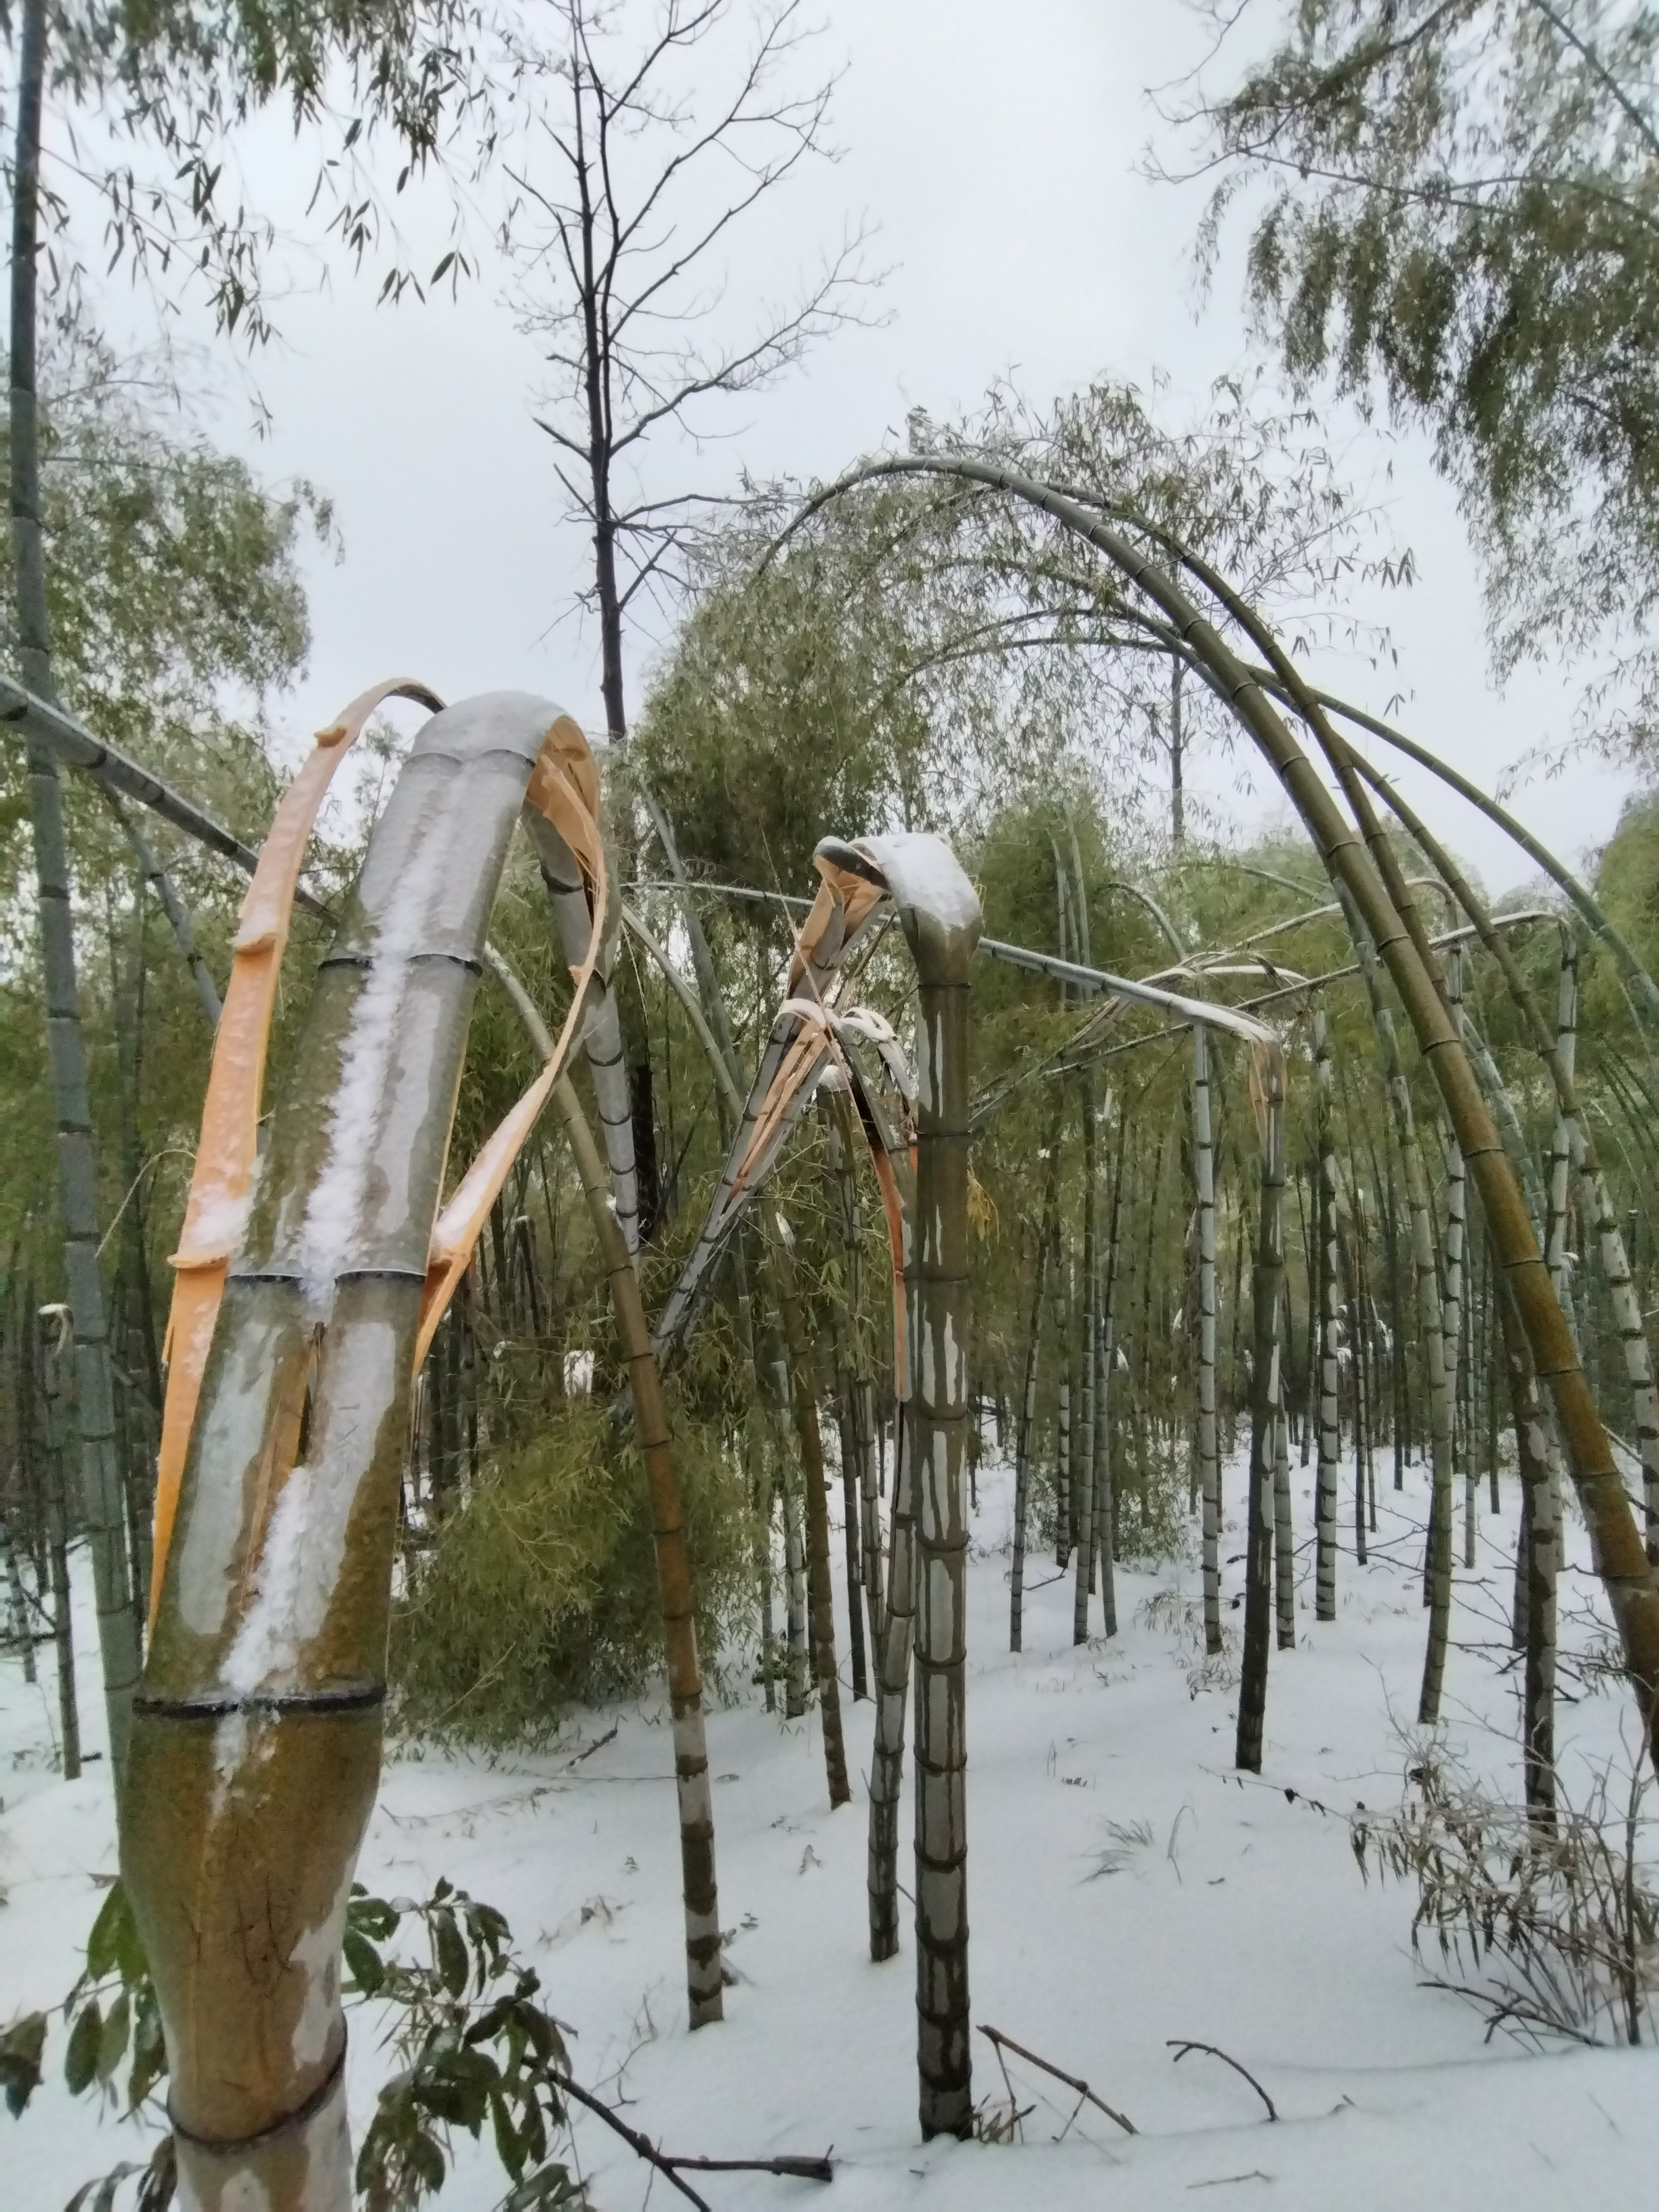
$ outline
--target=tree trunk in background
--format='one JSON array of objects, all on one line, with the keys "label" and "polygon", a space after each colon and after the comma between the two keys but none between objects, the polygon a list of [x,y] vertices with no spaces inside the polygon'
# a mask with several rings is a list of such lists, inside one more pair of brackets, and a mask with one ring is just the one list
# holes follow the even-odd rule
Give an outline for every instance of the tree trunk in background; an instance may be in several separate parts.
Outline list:
[{"label": "tree trunk in background", "polygon": [[[28,791],[42,950],[68,1299],[74,1318],[82,1494],[93,1569],[111,1761],[118,1793],[124,1773],[140,1650],[128,1557],[103,1288],[100,1273],[95,1162],[76,975],[61,786],[55,756],[33,741],[28,747]],[[39,415],[36,384],[37,277],[41,113],[46,63],[46,0],[23,0],[21,21],[12,240],[9,416],[12,529],[21,674],[27,688],[45,699],[53,699],[40,505]]]}]

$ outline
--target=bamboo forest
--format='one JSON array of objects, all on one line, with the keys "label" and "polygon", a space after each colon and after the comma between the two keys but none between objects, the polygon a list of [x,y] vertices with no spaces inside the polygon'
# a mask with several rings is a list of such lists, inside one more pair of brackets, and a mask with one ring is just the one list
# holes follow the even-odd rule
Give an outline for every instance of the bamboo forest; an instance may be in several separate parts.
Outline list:
[{"label": "bamboo forest", "polygon": [[1646,0],[1158,0],[1145,9],[791,0],[15,0],[3,33],[9,517],[0,573],[0,2197],[3,2212],[630,2212],[683,2199],[707,2212],[1249,2204],[1389,2212],[1431,2185],[1457,2212],[1639,2202],[1659,2149],[1659,9]]}]

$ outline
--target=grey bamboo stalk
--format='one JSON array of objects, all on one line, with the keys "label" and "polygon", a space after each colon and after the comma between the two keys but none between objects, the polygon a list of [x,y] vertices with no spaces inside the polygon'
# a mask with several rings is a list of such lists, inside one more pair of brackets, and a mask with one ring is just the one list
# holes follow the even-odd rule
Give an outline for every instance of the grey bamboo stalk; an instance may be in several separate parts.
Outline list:
[{"label": "grey bamboo stalk", "polygon": [[873,1536],[878,1578],[878,1521],[873,1531],[866,1523],[878,1498],[869,1358],[861,1326],[863,1267],[861,1215],[853,1169],[854,1149],[853,1107],[848,1091],[843,1085],[830,1099],[827,1130],[836,1184],[844,1260],[842,1297],[846,1314],[840,1344],[844,1503],[849,1639],[855,1698],[867,1698],[866,1649],[872,1649],[879,1616],[879,1589],[869,1603],[870,1644],[866,1644],[866,1596]]},{"label": "grey bamboo stalk", "polygon": [[[807,1630],[807,1577],[800,1512],[792,1481],[792,1457],[787,1440],[782,1441],[776,1460],[777,1492],[782,1530],[784,1556],[787,1666],[785,1692],[785,1714],[787,1718],[800,1718],[805,1714],[810,1670]],[[772,1363],[773,1388],[782,1422],[787,1426],[793,1413],[791,1377],[786,1360],[777,1357]]]},{"label": "grey bamboo stalk", "polygon": [[1432,1213],[1408,1084],[1401,1058],[1392,1014],[1382,1000],[1373,941],[1343,891],[1369,1000],[1374,1028],[1378,1040],[1404,1169],[1418,1315],[1429,1388],[1432,1486],[1428,1548],[1429,1626],[1419,1710],[1419,1722],[1427,1726],[1437,1720],[1449,1629],[1452,1565],[1453,1492],[1451,1417]]},{"label": "grey bamboo stalk", "polygon": [[[1461,1147],[1449,1126],[1443,1130],[1447,1185],[1447,1216],[1443,1249],[1444,1298],[1442,1315],[1443,1353],[1452,1411],[1454,1463],[1461,1455],[1464,1485],[1464,1566],[1472,1571],[1476,1558],[1477,1477],[1470,1434],[1457,1418],[1459,1373],[1465,1322],[1464,1278],[1467,1212],[1467,1182]],[[1447,954],[1444,974],[1447,1003],[1455,1022],[1462,1004],[1463,970],[1462,950],[1455,948]]]},{"label": "grey bamboo stalk", "polygon": [[1073,1644],[1079,1644],[1088,1641],[1090,1594],[1096,1577],[1097,1518],[1096,1480],[1096,1443],[1099,1271],[1097,1245],[1097,1152],[1092,1073],[1085,1079],[1083,1110],[1084,1138],[1083,1356],[1077,1539],[1073,1604]]},{"label": "grey bamboo stalk", "polygon": [[1281,1319],[1276,1350],[1278,1362],[1273,1441],[1273,1493],[1276,1644],[1280,1650],[1294,1649],[1296,1641],[1295,1558],[1285,1376],[1285,1354],[1288,1328]]},{"label": "grey bamboo stalk", "polygon": [[20,1559],[9,1516],[0,1510],[0,1570],[3,1571],[11,1618],[10,1638],[20,1651],[24,1684],[33,1688],[38,1679],[33,1625],[30,1617],[28,1596],[23,1578]]},{"label": "grey bamboo stalk", "polygon": [[[118,1793],[123,1782],[140,1650],[128,1554],[103,1287],[100,1271],[94,1146],[77,983],[61,785],[56,755],[32,736],[27,750],[27,783],[42,957],[68,1301],[73,1315],[81,1488],[93,1569],[111,1765]],[[14,165],[9,353],[10,511],[20,667],[27,689],[49,702],[54,700],[41,513],[40,426],[37,386],[37,287],[42,111],[48,40],[47,0],[22,0],[15,101],[17,116]]]},{"label": "grey bamboo stalk", "polygon": [[1103,1326],[1100,1334],[1100,1372],[1097,1385],[1097,1466],[1096,1474],[1097,1510],[1097,1541],[1099,1557],[1104,1632],[1109,1638],[1118,1633],[1115,1583],[1116,1531],[1115,1455],[1114,1449],[1113,1398],[1116,1358],[1116,1318],[1121,1273],[1122,1199],[1127,1157],[1127,1122],[1120,1108],[1118,1143],[1105,1259],[1105,1284],[1102,1299]]},{"label": "grey bamboo stalk", "polygon": [[877,1963],[896,1956],[899,1948],[897,1872],[898,1808],[902,1773],[905,1725],[916,1607],[915,1504],[914,1472],[915,1441],[907,1383],[902,1385],[898,1404],[886,1583],[887,1598],[878,1656],[877,1705],[870,1784],[870,1814],[866,1878],[871,1959]]},{"label": "grey bamboo stalk", "polygon": [[1010,1652],[1018,1653],[1023,1650],[1023,1610],[1029,1499],[1029,1474],[1036,1422],[1039,1350],[1043,1309],[1050,1263],[1050,1219],[1046,1212],[1038,1237],[1030,1327],[1027,1340],[1017,1431],[1010,1584]]},{"label": "grey bamboo stalk", "polygon": [[69,1424],[63,1407],[64,1355],[70,1333],[70,1316],[61,1305],[43,1309],[39,1319],[51,1322],[52,1334],[41,1339],[41,1377],[45,1434],[44,1497],[49,1583],[58,1700],[61,1772],[66,1780],[77,1779],[82,1771],[81,1734],[69,1559],[70,1519],[66,1470]]},{"label": "grey bamboo stalk", "polygon": [[1560,1519],[1557,1480],[1534,1364],[1510,1300],[1500,1296],[1499,1313],[1523,1494],[1522,1531],[1517,1551],[1517,1631],[1525,1652],[1522,1699],[1522,1739],[1525,1801],[1546,1822],[1553,1820],[1554,1801],[1553,1723],[1557,1600],[1560,1553]]},{"label": "grey bamboo stalk", "polygon": [[1057,1382],[1055,1498],[1056,1567],[1064,1572],[1071,1559],[1073,1531],[1072,1515],[1073,1496],[1070,1389],[1072,1321],[1071,1262],[1062,1217],[1056,1251],[1054,1289],[1058,1376]]},{"label": "grey bamboo stalk", "polygon": [[1285,1172],[1282,1068],[1274,1056],[1263,1083],[1263,1127],[1256,1255],[1253,1272],[1253,1361],[1243,1640],[1235,1761],[1245,1771],[1261,1771],[1272,1616],[1273,1487],[1280,1382],[1278,1321],[1283,1273],[1282,1212]]},{"label": "grey bamboo stalk", "polygon": [[[1328,1016],[1322,1006],[1314,1011],[1313,1029],[1316,1113],[1317,1187],[1316,1205],[1319,1307],[1319,1430],[1316,1491],[1316,1619],[1329,1622],[1336,1618],[1337,1533],[1340,1458],[1340,1349],[1341,1320],[1340,1248],[1337,1221],[1337,1182],[1333,1109],[1334,1083]],[[1364,1550],[1364,1510],[1359,1513],[1359,1549]]]},{"label": "grey bamboo stalk", "polygon": [[[617,1214],[607,1167],[568,1075],[561,1075],[552,1092],[571,1146],[606,1275],[635,1410],[635,1429],[649,1491],[671,1702],[685,1923],[689,2025],[694,2029],[723,2018],[723,1994],[713,1813],[691,1577],[683,1510],[658,1365],[653,1352],[632,1254]],[[542,1060],[551,1058],[555,1045],[538,1010],[505,959],[490,946],[485,958],[512,1000]]]},{"label": "grey bamboo stalk", "polygon": [[[1567,1246],[1570,1176],[1572,1161],[1571,1120],[1559,1103],[1553,1127],[1544,1243],[1546,1261],[1553,1278],[1562,1312],[1577,1344],[1577,1328],[1572,1288],[1572,1270]],[[1572,1085],[1575,1077],[1577,1000],[1578,946],[1571,927],[1564,923],[1560,930],[1557,1012],[1554,1044],[1555,1060],[1565,1085]]]},{"label": "grey bamboo stalk", "polygon": [[146,836],[118,798],[106,788],[105,798],[133,849],[144,878],[164,911],[179,951],[190,971],[210,1026],[216,1028],[222,1004],[217,987],[197,945],[190,915],[167,870],[162,866]]},{"label": "grey bamboo stalk", "polygon": [[1216,1406],[1217,1297],[1216,1213],[1208,1036],[1203,1025],[1194,1026],[1192,1085],[1195,1188],[1197,1195],[1199,1347],[1197,1440],[1202,1515],[1201,1533],[1204,1621],[1206,1652],[1219,1655],[1223,1646],[1220,1596],[1219,1543],[1221,1492]]},{"label": "grey bamboo stalk", "polygon": [[[1565,1125],[1579,1184],[1581,1211],[1593,1230],[1618,1327],[1644,1472],[1647,1553],[1650,1565],[1659,1565],[1659,1407],[1645,1326],[1618,1218],[1575,1091],[1572,1068],[1559,1049],[1559,1004],[1557,1036],[1552,1036],[1503,932],[1497,929],[1483,902],[1429,829],[1385,780],[1357,761],[1367,781],[1381,793],[1449,886],[1499,967],[1509,992],[1556,1091],[1559,1120]],[[1544,1241],[1547,1206],[1510,1095],[1465,1010],[1462,1033],[1486,1096],[1504,1130],[1508,1151],[1522,1177],[1540,1243]],[[1576,988],[1569,1033],[1576,1037]],[[1563,1317],[1571,1332],[1571,1307],[1562,1304]]]},{"label": "grey bamboo stalk", "polygon": [[828,1790],[832,1810],[851,1799],[844,1747],[834,1625],[832,1569],[824,1465],[813,1358],[793,1257],[781,1235],[771,1242],[770,1253],[788,1362],[805,1500],[806,1575],[813,1673],[818,1693]]},{"label": "grey bamboo stalk", "polygon": [[920,2121],[923,2137],[969,2135],[973,2123],[968,1951],[965,1707],[967,1524],[963,1475],[968,1422],[969,1009],[971,963],[981,926],[978,899],[947,845],[930,836],[869,839],[863,848],[883,871],[917,968],[917,1153],[914,1431],[918,1565],[915,1656],[916,1939]]}]

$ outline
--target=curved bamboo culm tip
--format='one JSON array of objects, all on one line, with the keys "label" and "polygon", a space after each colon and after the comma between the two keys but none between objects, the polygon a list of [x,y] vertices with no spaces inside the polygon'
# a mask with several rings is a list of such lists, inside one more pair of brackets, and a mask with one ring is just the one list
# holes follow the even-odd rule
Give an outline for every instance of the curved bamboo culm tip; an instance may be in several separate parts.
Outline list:
[{"label": "curved bamboo culm tip", "polygon": [[178,1250],[170,1258],[177,1276],[166,1335],[167,1379],[158,1454],[149,1634],[154,1634],[184,1466],[229,1262],[246,1221],[252,1188],[264,1067],[279,978],[301,872],[318,812],[343,757],[376,709],[392,697],[404,697],[438,713],[443,702],[418,678],[395,678],[368,688],[317,735],[313,750],[282,796],[240,914],[231,975],[218,1018],[197,1152]]},{"label": "curved bamboo culm tip", "polygon": [[[478,1196],[507,1171],[510,1146],[492,1140],[434,1258],[434,1227],[488,917],[514,827],[525,812],[562,811],[579,849],[588,831],[592,769],[574,725],[545,701],[501,693],[446,710],[422,727],[374,834],[335,945],[322,960],[289,1081],[224,1282],[164,1559],[158,1559],[156,1624],[135,1711],[132,1767],[120,1807],[122,1871],[155,1980],[167,2044],[182,2203],[195,2212],[346,2212],[351,2199],[338,1958],[352,1873],[378,1782],[392,1567],[409,1399],[419,1332],[460,1254]],[[275,948],[286,919],[280,898],[245,922],[245,934]],[[592,886],[598,939],[605,889],[601,860]],[[565,1049],[584,1001],[579,982]]]}]

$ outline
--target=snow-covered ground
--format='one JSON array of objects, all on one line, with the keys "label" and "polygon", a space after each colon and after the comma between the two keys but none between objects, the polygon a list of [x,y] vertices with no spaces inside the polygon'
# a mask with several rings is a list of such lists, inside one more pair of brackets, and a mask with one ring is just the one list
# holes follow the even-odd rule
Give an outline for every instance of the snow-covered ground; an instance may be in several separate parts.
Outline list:
[{"label": "snow-covered ground", "polygon": [[[1232,1774],[1233,1689],[1198,1677],[1186,1620],[1196,1568],[1121,1574],[1119,1638],[1073,1648],[1071,1584],[1033,1557],[1022,1657],[1007,1654],[1008,1475],[988,1467],[974,1528],[969,1683],[971,1970],[975,2015],[1087,2080],[1140,2131],[1130,2138],[1089,2107],[1057,2143],[1074,2100],[1057,2083],[1011,2062],[1026,2140],[1015,2145],[918,2142],[911,1966],[866,1959],[864,1802],[828,1812],[817,1728],[769,1717],[756,1694],[709,1718],[721,1907],[737,1980],[723,2026],[686,2033],[671,1754],[664,1709],[649,1702],[579,1716],[556,1753],[490,1761],[403,1752],[390,1759],[360,1872],[372,1890],[424,1895],[441,1873],[503,1909],[575,2039],[579,2075],[627,2100],[627,2118],[673,2150],[726,2155],[835,2151],[831,2188],[753,2175],[699,2177],[715,2212],[862,2212],[913,2205],[1158,2212],[1206,2198],[1318,2212],[1382,2212],[1428,2197],[1456,2212],[1541,2212],[1645,2202],[1659,2159],[1659,2058],[1650,2050],[1522,2051],[1456,1997],[1423,1988],[1407,1945],[1413,1893],[1360,1881],[1346,1816],[1397,1803],[1425,1635],[1418,1581],[1425,1479],[1381,1493],[1383,1526],[1368,1570],[1356,1571],[1345,1517],[1338,1622],[1316,1626],[1306,1545],[1296,1650],[1273,1655],[1264,1776]],[[51,1685],[27,1692],[13,1659],[0,1672],[0,2017],[61,1997],[116,1856],[105,1770],[66,1785],[51,1771]],[[1448,1735],[1477,1770],[1515,1790],[1515,1685],[1503,1626],[1513,1525],[1482,1518],[1480,1566],[1460,1580],[1446,1701]],[[76,2185],[138,2146],[52,2081],[19,2124],[0,2116],[0,2202],[8,2212],[57,2212]],[[581,2118],[579,2160],[605,2212],[635,2212],[650,2180],[623,2145]],[[1622,1757],[1629,1705],[1615,1686],[1562,1707],[1562,1735],[1581,1758]],[[1582,1529],[1573,1528],[1564,1641],[1601,1634]],[[503,2185],[469,2148],[439,2206],[487,2212]],[[1174,2064],[1168,2038],[1218,2044],[1254,2073],[1278,2105],[1277,2125],[1239,2075],[1202,2054]],[[350,2055],[354,2111],[367,2114],[385,2061],[363,2023]],[[86,1734],[100,1742],[90,1614],[82,1619]],[[975,2096],[1006,2102],[993,2049],[975,2037]],[[851,1756],[867,1763],[872,1707],[846,1705]],[[1242,1469],[1233,1468],[1227,1553],[1241,1553]],[[1311,1530],[1310,1475],[1297,1474],[1298,1529]],[[615,1740],[573,1767],[573,1758],[616,1723]]]}]

